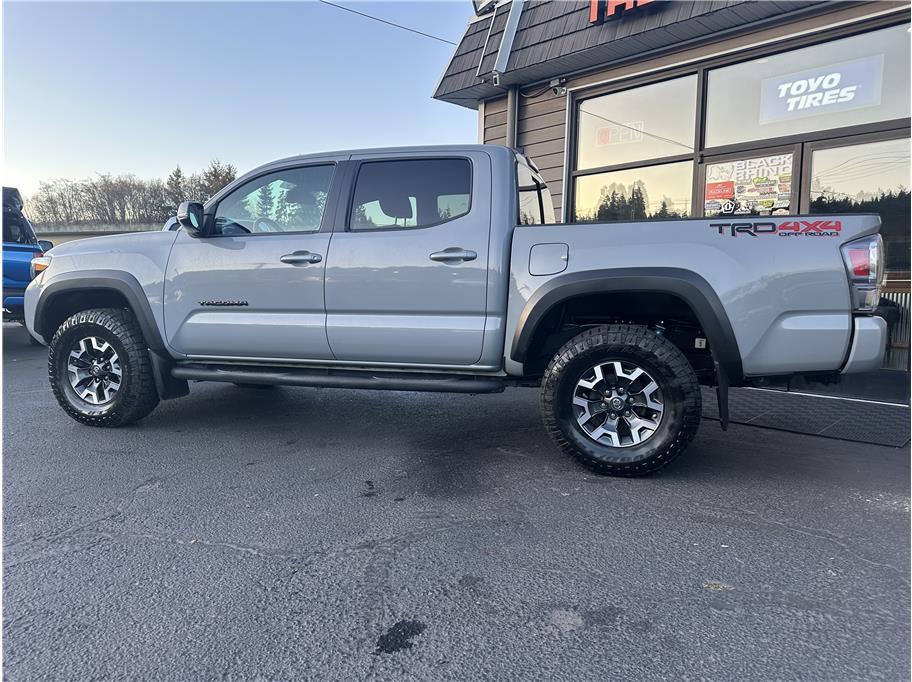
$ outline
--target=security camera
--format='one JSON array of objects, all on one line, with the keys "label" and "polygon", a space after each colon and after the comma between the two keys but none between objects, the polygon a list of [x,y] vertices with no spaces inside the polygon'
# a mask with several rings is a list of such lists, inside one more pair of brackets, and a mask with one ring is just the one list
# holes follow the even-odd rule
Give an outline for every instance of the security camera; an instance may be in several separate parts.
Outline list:
[{"label": "security camera", "polygon": [[561,96],[566,95],[567,89],[564,85],[567,79],[561,78],[550,80],[549,85],[553,94],[556,96]]}]

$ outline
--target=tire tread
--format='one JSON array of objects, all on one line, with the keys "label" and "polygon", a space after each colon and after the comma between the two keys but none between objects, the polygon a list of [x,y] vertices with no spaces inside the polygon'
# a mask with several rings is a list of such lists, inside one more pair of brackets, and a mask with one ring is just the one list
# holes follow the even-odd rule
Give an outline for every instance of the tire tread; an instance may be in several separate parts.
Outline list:
[{"label": "tire tread", "polygon": [[[674,344],[642,325],[608,324],[587,329],[565,343],[557,352],[548,365],[543,375],[540,404],[545,430],[559,449],[598,474],[625,477],[643,476],[659,470],[681,455],[687,448],[695,436],[701,421],[702,397],[697,378],[689,361]],[[673,376],[684,396],[682,408],[683,416],[680,427],[669,444],[648,458],[640,462],[619,464],[605,462],[582,451],[565,435],[557,417],[556,402],[559,398],[558,385],[568,365],[579,356],[595,350],[620,351],[634,347],[651,355],[665,366]]]},{"label": "tire tread", "polygon": [[[50,345],[48,357],[49,380],[56,399],[69,416],[83,424],[98,427],[117,427],[135,422],[146,416],[157,406],[159,399],[147,346],[139,326],[132,312],[128,309],[102,308],[77,312],[62,323],[55,333]],[[113,409],[102,414],[88,414],[80,411],[71,404],[64,393],[66,389],[62,382],[69,381],[68,377],[59,375],[57,370],[58,354],[67,350],[61,348],[62,338],[71,331],[83,325],[95,325],[103,328],[116,337],[123,347],[127,356],[123,363],[125,372],[129,373],[128,390],[122,394]]]}]

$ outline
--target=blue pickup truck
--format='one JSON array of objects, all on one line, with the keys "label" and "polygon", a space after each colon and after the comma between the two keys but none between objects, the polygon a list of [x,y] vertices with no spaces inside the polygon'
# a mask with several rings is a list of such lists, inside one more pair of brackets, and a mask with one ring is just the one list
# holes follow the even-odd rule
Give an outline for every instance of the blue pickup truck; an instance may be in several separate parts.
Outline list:
[{"label": "blue pickup truck", "polygon": [[3,242],[3,279],[2,288],[4,321],[23,321],[23,294],[32,278],[31,259],[42,255],[53,246],[51,242],[38,240],[31,225],[23,213],[23,202],[19,191],[15,188],[3,187],[3,213],[2,220]]}]

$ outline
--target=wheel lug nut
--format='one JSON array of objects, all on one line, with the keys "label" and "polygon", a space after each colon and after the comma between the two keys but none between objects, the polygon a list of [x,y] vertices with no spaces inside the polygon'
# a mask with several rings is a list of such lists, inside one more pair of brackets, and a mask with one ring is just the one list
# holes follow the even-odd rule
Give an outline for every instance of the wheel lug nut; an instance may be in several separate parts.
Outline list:
[{"label": "wheel lug nut", "polygon": [[629,416],[631,415],[631,411],[630,410],[626,410],[624,413],[624,416]]},{"label": "wheel lug nut", "polygon": [[624,393],[624,389],[622,388],[618,388],[617,391],[619,394],[623,394]]}]

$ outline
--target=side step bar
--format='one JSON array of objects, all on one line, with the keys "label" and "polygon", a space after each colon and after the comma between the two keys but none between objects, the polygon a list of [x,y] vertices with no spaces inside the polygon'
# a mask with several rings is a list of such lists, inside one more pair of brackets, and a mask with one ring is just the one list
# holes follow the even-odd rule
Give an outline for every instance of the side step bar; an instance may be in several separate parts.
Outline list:
[{"label": "side step bar", "polygon": [[219,366],[183,364],[172,367],[171,375],[177,379],[238,383],[338,388],[461,393],[497,393],[505,391],[505,383],[503,378],[465,375],[448,375],[347,370],[280,368],[269,368],[254,366]]}]

